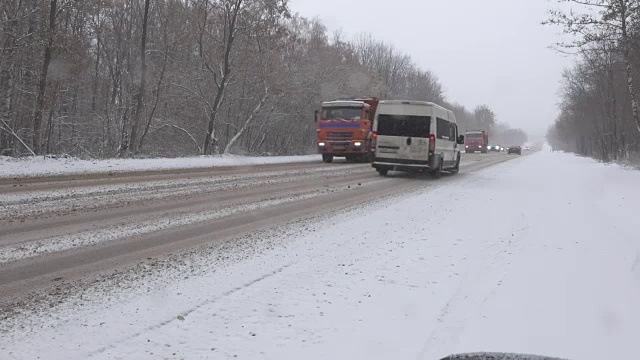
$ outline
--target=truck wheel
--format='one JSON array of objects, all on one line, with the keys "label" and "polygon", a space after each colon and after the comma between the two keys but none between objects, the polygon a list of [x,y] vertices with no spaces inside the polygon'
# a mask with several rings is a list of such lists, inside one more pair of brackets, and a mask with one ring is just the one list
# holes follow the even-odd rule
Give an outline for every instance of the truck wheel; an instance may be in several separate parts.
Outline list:
[{"label": "truck wheel", "polygon": [[385,168],[378,168],[377,170],[380,175],[383,176],[387,176],[387,175],[389,171],[389,169]]},{"label": "truck wheel", "polygon": [[440,179],[442,175],[443,168],[443,164],[442,161],[440,161],[436,169],[432,170],[431,173],[432,177],[433,177],[436,179]]},{"label": "truck wheel", "polygon": [[451,173],[455,174],[459,173],[461,159],[461,155],[459,154],[458,154],[456,163],[455,167],[451,170]]},{"label": "truck wheel", "polygon": [[367,153],[360,155],[358,159],[360,163],[361,162],[364,163],[369,163],[372,161],[372,157],[371,154]]},{"label": "truck wheel", "polygon": [[322,154],[322,158],[323,162],[327,163],[331,163],[333,160],[333,155],[326,154]]},{"label": "truck wheel", "polygon": [[368,152],[368,153],[364,155],[364,160],[366,163],[370,163],[373,162],[374,158],[374,153],[372,152]]}]

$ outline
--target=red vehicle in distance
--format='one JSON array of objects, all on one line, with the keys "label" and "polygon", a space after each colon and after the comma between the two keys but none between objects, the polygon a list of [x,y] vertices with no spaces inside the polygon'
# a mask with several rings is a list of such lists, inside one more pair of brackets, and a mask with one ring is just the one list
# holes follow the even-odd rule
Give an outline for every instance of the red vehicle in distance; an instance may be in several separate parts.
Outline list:
[{"label": "red vehicle in distance", "polygon": [[488,132],[485,130],[476,130],[472,131],[467,131],[465,137],[465,153],[473,153],[479,151],[482,153],[487,153],[489,149],[489,143]]}]

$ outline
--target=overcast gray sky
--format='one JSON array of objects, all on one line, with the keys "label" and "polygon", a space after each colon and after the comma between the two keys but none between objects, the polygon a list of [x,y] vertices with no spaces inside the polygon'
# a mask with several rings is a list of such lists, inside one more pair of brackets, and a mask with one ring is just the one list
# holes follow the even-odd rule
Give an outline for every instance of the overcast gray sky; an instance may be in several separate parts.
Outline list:
[{"label": "overcast gray sky", "polygon": [[500,121],[542,136],[557,115],[558,89],[562,70],[572,64],[573,59],[562,56],[547,47],[557,41],[559,29],[540,25],[545,18],[547,10],[555,4],[543,0],[289,0],[292,10],[306,17],[319,17],[331,32],[341,28],[347,37],[364,32],[372,33],[376,38],[393,44],[398,48],[411,55],[418,65],[435,73],[444,86],[446,98],[471,108],[478,104],[487,103],[496,113]]}]

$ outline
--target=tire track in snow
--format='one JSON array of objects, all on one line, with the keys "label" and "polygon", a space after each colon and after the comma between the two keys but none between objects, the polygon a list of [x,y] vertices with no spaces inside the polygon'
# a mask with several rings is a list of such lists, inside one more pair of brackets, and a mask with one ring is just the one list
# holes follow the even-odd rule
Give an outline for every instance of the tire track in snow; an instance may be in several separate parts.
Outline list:
[{"label": "tire track in snow", "polygon": [[[506,275],[509,264],[509,257],[523,248],[524,242],[514,244],[514,237],[507,240],[502,239],[486,247],[481,251],[472,255],[483,257],[489,256],[490,258],[486,265],[479,270],[474,267],[473,272],[467,272],[463,277],[454,293],[440,310],[435,328],[431,331],[417,357],[418,360],[443,357],[453,352],[453,348],[459,341],[461,336],[465,330],[467,324],[472,317],[480,316],[483,308],[488,301],[499,289]],[[528,226],[512,230],[513,234],[517,233],[528,232]],[[497,276],[490,277],[493,272]],[[482,294],[479,298],[478,294]]]},{"label": "tire track in snow", "polygon": [[[277,275],[296,263],[292,262],[242,285],[234,288],[223,293],[219,296],[206,300],[180,313],[179,315],[185,317],[197,310],[244,289]],[[141,336],[146,333],[163,327],[169,324],[180,320],[177,316],[176,317],[170,318],[148,327],[141,331],[139,331],[128,336],[115,341],[108,345],[88,353],[86,357],[90,358],[103,353],[107,350],[116,348],[116,346],[125,342]]]},{"label": "tire track in snow", "polygon": [[635,260],[631,268],[631,271],[634,277],[638,282],[639,287],[640,285],[640,253],[637,253],[636,256]]}]

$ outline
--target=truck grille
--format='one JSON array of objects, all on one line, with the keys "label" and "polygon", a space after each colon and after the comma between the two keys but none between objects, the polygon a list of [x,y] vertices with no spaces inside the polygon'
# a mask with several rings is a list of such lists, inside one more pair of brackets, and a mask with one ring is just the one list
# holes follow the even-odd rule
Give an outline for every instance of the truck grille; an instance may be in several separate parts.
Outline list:
[{"label": "truck grille", "polygon": [[353,137],[353,133],[349,132],[328,132],[327,135],[327,137],[340,138],[348,138]]}]

